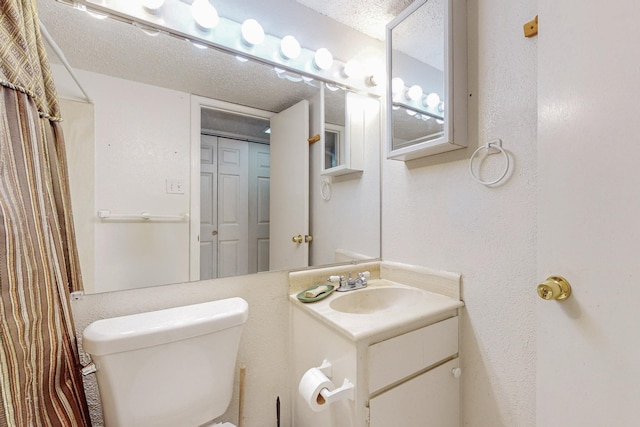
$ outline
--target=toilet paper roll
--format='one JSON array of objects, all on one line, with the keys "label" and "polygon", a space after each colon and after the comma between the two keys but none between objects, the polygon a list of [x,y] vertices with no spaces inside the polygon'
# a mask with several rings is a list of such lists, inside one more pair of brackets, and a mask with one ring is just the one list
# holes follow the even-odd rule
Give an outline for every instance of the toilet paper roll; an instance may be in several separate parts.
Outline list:
[{"label": "toilet paper roll", "polygon": [[314,412],[319,412],[327,408],[328,406],[323,396],[320,395],[320,391],[325,388],[329,390],[333,390],[335,385],[317,368],[311,368],[304,374],[299,384],[299,393],[304,400]]}]

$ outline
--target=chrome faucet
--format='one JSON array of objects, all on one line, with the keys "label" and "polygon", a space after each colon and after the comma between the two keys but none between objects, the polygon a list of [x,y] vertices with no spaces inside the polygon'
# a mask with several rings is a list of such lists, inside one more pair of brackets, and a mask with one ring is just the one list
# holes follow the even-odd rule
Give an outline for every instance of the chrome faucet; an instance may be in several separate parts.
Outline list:
[{"label": "chrome faucet", "polygon": [[348,273],[348,278],[345,278],[345,276],[340,276],[339,278],[340,286],[335,290],[339,292],[344,292],[363,288],[367,286],[367,277],[369,277],[370,273],[369,271],[365,271],[357,274],[357,278],[353,279],[351,276],[352,273]]}]

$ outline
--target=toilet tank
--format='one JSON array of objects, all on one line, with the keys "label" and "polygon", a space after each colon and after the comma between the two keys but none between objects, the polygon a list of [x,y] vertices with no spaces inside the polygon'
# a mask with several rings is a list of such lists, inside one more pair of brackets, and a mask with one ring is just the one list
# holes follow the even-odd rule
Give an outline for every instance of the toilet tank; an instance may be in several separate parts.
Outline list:
[{"label": "toilet tank", "polygon": [[233,387],[236,358],[243,326],[248,316],[248,303],[240,297],[101,320],[92,323],[83,331],[83,349],[90,355],[97,369],[96,374],[103,410],[106,427],[125,426],[172,426],[200,426],[223,414],[230,403]]}]

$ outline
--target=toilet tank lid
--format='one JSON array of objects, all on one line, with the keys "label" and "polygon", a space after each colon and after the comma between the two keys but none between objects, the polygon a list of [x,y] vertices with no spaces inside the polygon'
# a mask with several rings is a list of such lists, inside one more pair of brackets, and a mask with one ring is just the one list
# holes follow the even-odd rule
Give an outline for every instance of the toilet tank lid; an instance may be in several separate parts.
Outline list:
[{"label": "toilet tank lid", "polygon": [[83,332],[83,347],[85,352],[91,355],[102,355],[111,354],[173,342],[208,334],[244,324],[248,317],[248,304],[243,298],[236,297],[226,299],[124,316],[99,320],[90,324]]}]

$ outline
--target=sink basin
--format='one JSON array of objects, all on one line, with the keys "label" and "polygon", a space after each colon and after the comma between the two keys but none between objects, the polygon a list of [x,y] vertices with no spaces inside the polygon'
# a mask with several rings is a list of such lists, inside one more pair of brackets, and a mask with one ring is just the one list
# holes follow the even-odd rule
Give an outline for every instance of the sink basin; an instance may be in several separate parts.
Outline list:
[{"label": "sink basin", "polygon": [[370,314],[392,309],[401,309],[413,305],[423,293],[419,289],[395,287],[372,287],[340,294],[333,299],[330,304],[330,308],[336,311],[353,314]]}]

